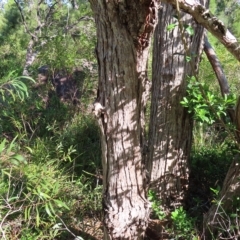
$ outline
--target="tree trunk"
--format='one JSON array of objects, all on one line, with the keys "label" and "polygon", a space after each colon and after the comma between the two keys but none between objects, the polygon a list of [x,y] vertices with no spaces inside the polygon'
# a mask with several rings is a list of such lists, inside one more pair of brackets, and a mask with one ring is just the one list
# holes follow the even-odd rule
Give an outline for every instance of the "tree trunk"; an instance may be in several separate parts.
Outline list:
[{"label": "tree trunk", "polygon": [[146,198],[146,189],[142,157],[143,133],[144,117],[143,113],[145,102],[144,96],[145,86],[147,81],[146,70],[150,38],[157,19],[157,11],[155,1],[146,0],[138,3],[132,0],[125,2],[119,1],[91,0],[90,2],[95,16],[98,40],[96,53],[97,53],[99,72],[99,80],[98,95],[94,107],[94,112],[98,119],[102,134],[102,140],[103,180],[103,189],[104,187],[103,199],[105,219],[105,239],[142,239],[145,230],[147,226],[149,214],[149,204]]},{"label": "tree trunk", "polygon": [[30,65],[31,67],[36,58],[37,54],[34,49],[35,44],[36,46],[36,41],[33,39],[32,38],[29,42],[27,49],[25,65],[24,66],[23,72],[23,76],[30,76],[29,69]]},{"label": "tree trunk", "polygon": [[[173,208],[183,204],[188,184],[189,169],[188,164],[189,153],[191,148],[192,138],[192,120],[186,109],[181,106],[180,102],[186,94],[187,81],[187,76],[193,76],[197,71],[199,61],[199,57],[203,47],[204,29],[200,26],[195,24],[190,15],[181,13],[181,18],[180,23],[173,16],[178,15],[170,4],[163,4],[163,7],[159,13],[159,20],[154,36],[153,59],[152,103],[151,108],[149,135],[149,149],[147,166],[151,177],[150,187],[156,191],[162,201],[162,205],[167,212]],[[184,38],[178,25],[171,31],[167,30],[167,26],[174,23],[191,25],[195,31],[192,37],[184,30]],[[186,56],[192,54],[190,62],[186,62]]]}]

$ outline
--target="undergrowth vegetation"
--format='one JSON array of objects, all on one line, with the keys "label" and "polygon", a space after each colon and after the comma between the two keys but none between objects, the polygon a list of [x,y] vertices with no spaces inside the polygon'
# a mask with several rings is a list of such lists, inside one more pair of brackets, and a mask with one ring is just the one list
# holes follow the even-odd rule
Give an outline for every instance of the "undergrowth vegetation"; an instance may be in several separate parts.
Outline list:
[{"label": "undergrowth vegetation", "polygon": [[[72,239],[78,236],[84,237],[87,231],[85,222],[94,217],[93,225],[100,222],[101,216],[102,180],[101,173],[101,160],[99,130],[93,117],[86,106],[89,98],[88,91],[92,89],[90,85],[82,96],[82,104],[74,105],[60,101],[50,85],[45,86],[42,92],[35,88],[34,80],[27,77],[22,78],[16,77],[13,73],[1,81],[0,92],[1,105],[0,122],[1,137],[0,150],[0,190],[0,233],[1,239]],[[51,92],[48,104],[44,103],[42,94],[47,94]],[[95,226],[96,234],[100,226]]]}]

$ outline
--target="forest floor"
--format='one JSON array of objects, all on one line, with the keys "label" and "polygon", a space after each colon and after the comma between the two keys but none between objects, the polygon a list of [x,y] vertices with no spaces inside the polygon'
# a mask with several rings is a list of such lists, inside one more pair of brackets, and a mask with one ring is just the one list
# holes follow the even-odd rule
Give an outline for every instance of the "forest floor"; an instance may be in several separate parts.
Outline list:
[{"label": "forest floor", "polygon": [[[76,236],[80,236],[85,240],[102,240],[104,235],[103,230],[103,225],[101,221],[95,218],[86,218],[78,225],[74,226],[74,230],[73,228],[72,230]],[[168,236],[167,231],[165,231],[166,223],[166,221],[154,220],[150,220],[148,228],[146,232],[145,240],[160,240],[169,239]]]},{"label": "forest floor", "polygon": [[[102,240],[103,238],[103,225],[101,221],[96,217],[85,217],[82,221],[77,224],[73,224],[75,225],[70,227],[71,232],[77,236],[81,237],[85,240]],[[74,237],[70,239],[76,239]],[[69,238],[68,240],[70,240]]]}]

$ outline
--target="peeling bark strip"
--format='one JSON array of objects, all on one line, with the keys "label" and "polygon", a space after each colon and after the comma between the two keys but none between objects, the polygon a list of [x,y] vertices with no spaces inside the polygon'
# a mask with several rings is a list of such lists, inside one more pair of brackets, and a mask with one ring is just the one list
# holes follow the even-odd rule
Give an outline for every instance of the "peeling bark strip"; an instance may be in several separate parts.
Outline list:
[{"label": "peeling bark strip", "polygon": [[[171,209],[184,204],[184,200],[188,184],[188,159],[192,141],[192,120],[187,111],[180,103],[180,102],[186,94],[187,81],[187,76],[192,76],[198,68],[200,54],[203,48],[204,28],[196,23],[189,14],[181,13],[181,19],[182,23],[192,26],[194,30],[193,36],[181,32],[180,28],[176,26],[172,31],[167,31],[167,26],[176,23],[176,19],[172,16],[176,15],[176,10],[169,4],[163,4],[163,8],[159,12],[159,21],[154,34],[153,60],[152,100],[149,133],[149,152],[147,165],[149,173],[151,174],[151,182],[150,186],[156,191],[161,200],[162,205],[166,211],[170,212]],[[186,60],[186,50],[182,41],[181,34],[184,34],[188,50],[195,55],[188,64]]]},{"label": "peeling bark strip", "polygon": [[105,218],[105,239],[141,239],[147,226],[149,215],[149,204],[146,198],[146,187],[144,181],[144,172],[142,158],[143,112],[145,100],[143,97],[147,80],[146,71],[149,43],[157,18],[157,10],[156,2],[151,0],[135,1],[134,0],[122,1],[90,0],[91,5],[95,16],[98,40],[96,53],[97,53],[99,72],[99,81],[97,101],[104,108],[104,112],[100,113],[98,120],[102,133],[102,140],[103,180],[104,194],[103,199]]},{"label": "peeling bark strip", "polygon": [[176,1],[178,1],[179,5],[180,8],[184,11],[192,15],[193,17],[196,21],[197,22],[203,26],[217,38],[226,48],[239,62],[240,60],[240,45],[237,40],[229,31],[226,27],[221,20],[217,19],[211,12],[198,1],[194,0],[162,0],[162,2],[165,2],[171,4],[176,7]]}]

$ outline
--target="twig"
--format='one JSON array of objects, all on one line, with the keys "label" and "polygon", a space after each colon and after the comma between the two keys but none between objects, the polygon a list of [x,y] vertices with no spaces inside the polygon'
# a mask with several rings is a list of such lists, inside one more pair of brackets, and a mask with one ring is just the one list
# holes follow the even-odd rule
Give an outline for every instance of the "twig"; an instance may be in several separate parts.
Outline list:
[{"label": "twig", "polygon": [[65,223],[60,216],[56,215],[62,223],[67,231],[71,234],[76,238],[77,236],[67,227]]}]

